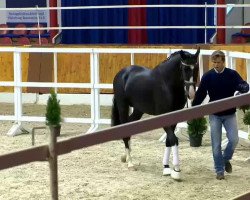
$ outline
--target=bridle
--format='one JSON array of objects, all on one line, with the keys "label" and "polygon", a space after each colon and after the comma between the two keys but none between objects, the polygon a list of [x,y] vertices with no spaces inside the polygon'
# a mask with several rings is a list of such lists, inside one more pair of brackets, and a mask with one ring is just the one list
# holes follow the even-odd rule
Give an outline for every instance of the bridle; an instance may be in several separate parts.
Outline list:
[{"label": "bridle", "polygon": [[[188,98],[189,94],[188,88],[191,86],[193,86],[195,91],[196,86],[196,81],[192,81],[184,80],[185,94],[186,98]],[[184,66],[187,66],[191,68],[192,70],[193,71],[195,67],[196,65],[197,67],[197,63],[196,63],[193,65],[189,65],[185,63],[182,61],[181,60],[181,65],[183,80],[184,78],[184,74],[185,74],[184,70]],[[194,75],[192,72],[192,76],[194,77]],[[187,106],[188,108],[188,103]]]},{"label": "bridle", "polygon": [[[192,70],[192,72],[197,64],[196,62],[194,65],[189,65],[181,61],[181,65],[183,80],[184,78],[183,74],[186,73],[184,71],[184,67],[182,66],[187,66],[191,68]],[[196,82],[194,81],[190,81],[184,80],[184,84],[187,88],[188,87],[192,85],[195,86],[196,84]]]}]

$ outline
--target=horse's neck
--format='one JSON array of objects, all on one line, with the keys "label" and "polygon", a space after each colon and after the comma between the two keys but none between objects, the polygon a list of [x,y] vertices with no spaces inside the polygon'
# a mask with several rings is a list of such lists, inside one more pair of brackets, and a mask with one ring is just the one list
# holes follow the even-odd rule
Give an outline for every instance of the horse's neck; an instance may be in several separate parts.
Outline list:
[{"label": "horse's neck", "polygon": [[171,79],[176,77],[177,78],[178,78],[179,80],[180,76],[174,76],[179,73],[180,73],[180,59],[177,58],[179,57],[173,57],[157,66],[155,69],[159,71],[163,77],[168,79],[171,78]]}]

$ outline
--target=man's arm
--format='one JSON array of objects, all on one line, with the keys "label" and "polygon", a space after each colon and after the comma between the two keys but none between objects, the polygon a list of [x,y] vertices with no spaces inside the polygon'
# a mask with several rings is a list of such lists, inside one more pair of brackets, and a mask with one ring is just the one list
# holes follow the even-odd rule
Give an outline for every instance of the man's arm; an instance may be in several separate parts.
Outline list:
[{"label": "man's arm", "polygon": [[241,93],[247,93],[249,90],[249,84],[248,83],[244,81],[244,82],[239,84],[237,87],[237,91],[239,91]]},{"label": "man's arm", "polygon": [[240,75],[239,76],[238,72],[236,72],[236,83],[237,81],[236,91],[239,91],[241,93],[247,93],[249,90],[249,84],[245,81],[244,81]]},{"label": "man's arm", "polygon": [[199,105],[203,102],[207,94],[207,81],[203,76],[200,83],[200,84],[197,91],[196,90],[194,101],[193,99],[192,106]]}]

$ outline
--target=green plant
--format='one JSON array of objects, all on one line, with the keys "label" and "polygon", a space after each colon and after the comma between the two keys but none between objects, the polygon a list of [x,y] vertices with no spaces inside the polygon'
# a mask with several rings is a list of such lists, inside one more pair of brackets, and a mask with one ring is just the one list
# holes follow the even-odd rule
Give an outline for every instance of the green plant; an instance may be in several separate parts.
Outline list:
[{"label": "green plant", "polygon": [[248,126],[248,138],[250,141],[250,127],[249,129],[250,123],[250,109],[249,109],[245,111],[244,114],[243,119],[243,123]]},{"label": "green plant", "polygon": [[207,125],[207,121],[205,117],[201,117],[201,118],[194,119],[187,122],[188,123],[188,127],[187,130],[188,134],[193,137],[199,137],[203,136],[206,132],[208,127]]},{"label": "green plant", "polygon": [[239,109],[243,111],[244,113],[250,109],[250,105],[242,105],[244,106],[240,106]]},{"label": "green plant", "polygon": [[243,123],[246,125],[250,125],[250,110],[246,110],[248,111],[245,111],[243,119]]},{"label": "green plant", "polygon": [[47,102],[46,113],[46,124],[50,126],[59,126],[61,121],[61,111],[60,102],[57,98],[57,95],[54,90],[51,90],[49,98]]}]

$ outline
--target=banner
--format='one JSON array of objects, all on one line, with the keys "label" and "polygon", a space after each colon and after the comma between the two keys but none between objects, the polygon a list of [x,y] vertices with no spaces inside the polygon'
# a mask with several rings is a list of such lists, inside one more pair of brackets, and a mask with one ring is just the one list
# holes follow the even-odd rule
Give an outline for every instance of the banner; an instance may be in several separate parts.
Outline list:
[{"label": "banner", "polygon": [[[37,23],[38,21],[38,16],[39,18],[39,22],[42,23],[48,23],[48,17],[49,11],[47,10],[41,11],[43,10],[35,11],[37,10],[31,11],[26,11],[14,10],[12,11],[7,11],[7,23]],[[24,8],[31,7],[35,8],[36,6],[41,7],[47,7],[47,5],[46,0],[24,0],[20,1],[14,0],[6,0],[6,8]]]}]

